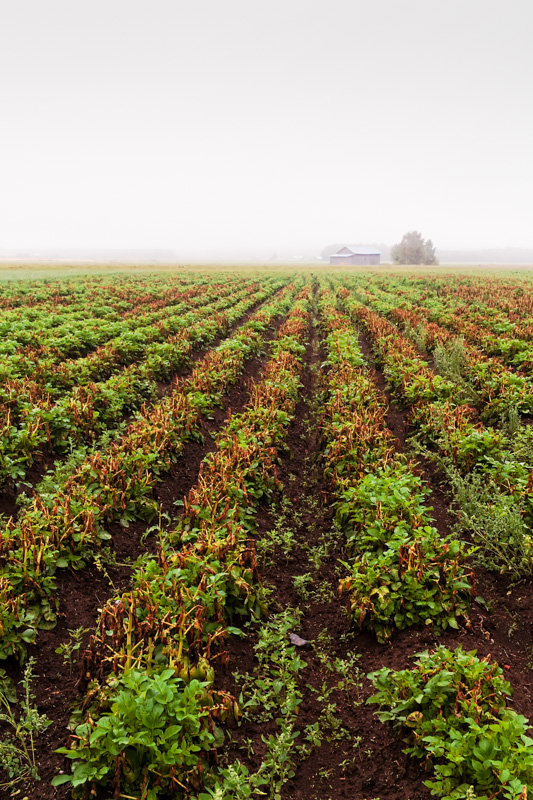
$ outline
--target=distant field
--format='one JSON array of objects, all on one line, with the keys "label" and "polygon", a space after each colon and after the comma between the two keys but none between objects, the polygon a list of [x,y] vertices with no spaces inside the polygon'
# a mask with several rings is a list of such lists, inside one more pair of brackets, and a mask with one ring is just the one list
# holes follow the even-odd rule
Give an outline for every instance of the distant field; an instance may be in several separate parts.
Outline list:
[{"label": "distant field", "polygon": [[[46,266],[13,268],[0,285],[0,692],[2,719],[0,797],[160,800],[222,800],[266,797],[270,800],[430,800],[431,796],[468,800],[527,800],[533,793],[533,625],[533,301],[531,274],[522,269],[479,270],[471,267],[341,269],[299,264],[219,268]],[[32,687],[27,702],[21,682],[25,674]]]},{"label": "distant field", "polygon": [[234,274],[255,274],[259,275],[272,274],[333,274],[337,275],[358,273],[429,274],[441,275],[446,274],[497,275],[528,278],[533,275],[533,265],[500,264],[496,265],[452,264],[433,267],[419,266],[399,266],[384,264],[374,267],[352,267],[348,270],[344,267],[315,262],[305,263],[278,263],[224,264],[220,263],[192,264],[138,264],[86,262],[72,263],[43,263],[31,264],[26,262],[10,263],[0,261],[0,281],[45,279],[89,275],[102,275],[126,272],[130,274],[176,273],[181,274],[207,273]]}]

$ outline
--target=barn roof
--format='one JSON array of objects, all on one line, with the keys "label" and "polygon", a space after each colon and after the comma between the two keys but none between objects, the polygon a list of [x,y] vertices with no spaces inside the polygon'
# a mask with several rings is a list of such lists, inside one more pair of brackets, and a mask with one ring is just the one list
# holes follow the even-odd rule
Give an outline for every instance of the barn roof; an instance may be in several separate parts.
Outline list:
[{"label": "barn roof", "polygon": [[[357,245],[346,245],[340,250],[348,250],[354,255],[381,255],[380,251],[373,247]],[[342,255],[342,253],[338,250],[336,254]]]}]

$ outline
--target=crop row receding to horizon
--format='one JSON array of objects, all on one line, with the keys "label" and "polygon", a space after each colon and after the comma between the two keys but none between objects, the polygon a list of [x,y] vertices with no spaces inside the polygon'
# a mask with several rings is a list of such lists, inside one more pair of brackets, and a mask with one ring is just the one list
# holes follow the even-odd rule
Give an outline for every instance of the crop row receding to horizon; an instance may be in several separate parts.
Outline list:
[{"label": "crop row receding to horizon", "polygon": [[0,726],[0,797],[178,800],[316,799],[389,800],[525,800],[533,797],[533,585],[533,291],[528,276],[446,275],[439,272],[217,272],[167,271],[155,274],[107,275],[11,282],[0,285]]}]

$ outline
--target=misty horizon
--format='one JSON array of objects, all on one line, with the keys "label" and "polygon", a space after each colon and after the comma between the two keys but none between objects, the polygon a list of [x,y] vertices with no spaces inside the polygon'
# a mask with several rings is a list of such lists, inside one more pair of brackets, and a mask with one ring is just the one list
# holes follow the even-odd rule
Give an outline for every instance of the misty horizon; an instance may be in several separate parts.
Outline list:
[{"label": "misty horizon", "polygon": [[530,98],[532,6],[524,0],[511,2],[395,0],[318,2],[312,6],[302,0],[251,4],[242,0],[188,4],[157,0],[149,8],[139,0],[107,2],[30,1],[4,8],[0,51],[4,121],[1,134],[0,252],[128,249],[173,251],[178,258],[225,259],[241,254],[316,253],[334,242],[397,243],[406,231],[415,229],[434,242],[438,251],[533,249],[533,232],[530,228],[533,114]]},{"label": "misty horizon", "polygon": [[[70,248],[64,249],[52,248],[38,250],[0,251],[0,263],[18,262],[31,263],[47,262],[101,264],[111,263],[130,264],[224,264],[235,263],[280,264],[295,265],[299,262],[312,262],[329,264],[329,256],[323,253],[315,253],[304,248],[297,250],[285,251],[281,249],[275,252],[237,252],[225,254],[218,253],[216,257],[202,256],[201,253],[181,254],[172,250],[153,248],[134,249],[128,248]],[[442,249],[436,248],[437,261],[442,264],[484,264],[488,265],[509,264],[533,266],[533,248],[503,248],[460,250]],[[381,264],[391,263],[391,246],[380,243],[371,243],[381,251]]]}]

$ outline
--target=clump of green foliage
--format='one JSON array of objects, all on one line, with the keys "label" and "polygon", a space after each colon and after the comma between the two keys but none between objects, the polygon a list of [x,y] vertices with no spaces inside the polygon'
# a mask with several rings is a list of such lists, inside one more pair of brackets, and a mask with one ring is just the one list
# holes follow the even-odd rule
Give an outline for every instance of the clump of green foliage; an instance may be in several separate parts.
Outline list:
[{"label": "clump of green foliage", "polygon": [[151,675],[138,671],[125,672],[119,683],[119,689],[109,710],[93,722],[89,721],[77,726],[74,744],[71,748],[61,748],[57,751],[74,760],[72,773],[54,777],[53,785],[57,786],[67,782],[80,792],[84,786],[111,785],[124,796],[141,791],[142,800],[152,800],[178,790],[200,788],[202,771],[207,765],[209,752],[223,743],[223,733],[213,722],[213,699],[206,682],[192,680],[186,685],[182,679],[175,677],[173,669],[168,669],[159,674]]},{"label": "clump of green foliage", "polygon": [[519,578],[529,574],[533,571],[533,541],[525,518],[525,500],[505,493],[491,482],[487,482],[486,475],[473,473],[462,477],[456,469],[450,468],[449,475],[457,510],[458,518],[457,531],[461,534],[468,533],[477,544],[476,561],[487,568]]},{"label": "clump of green foliage", "polygon": [[356,558],[346,565],[350,573],[341,582],[341,591],[348,592],[350,613],[359,626],[374,630],[379,641],[384,641],[391,636],[394,628],[400,630],[415,624],[433,625],[436,629],[458,628],[457,617],[467,617],[471,596],[471,589],[464,563],[466,555],[464,544],[451,537],[442,537],[432,523],[430,509],[424,503],[427,491],[420,478],[412,472],[408,463],[395,462],[368,474],[356,485],[344,490],[337,508],[337,517],[346,534],[348,553]]},{"label": "clump of green foliage", "polygon": [[532,574],[533,568],[533,541],[531,535],[533,520],[533,496],[530,489],[530,477],[533,466],[533,431],[528,427],[522,427],[517,431],[476,428],[471,425],[446,429],[446,419],[441,408],[437,408],[427,427],[441,428],[441,434],[434,436],[432,442],[438,449],[438,453],[416,440],[411,441],[412,449],[426,458],[434,460],[446,476],[453,493],[455,513],[457,517],[456,533],[469,538],[476,545],[475,560],[487,568],[518,578]]},{"label": "clump of green foliage", "polygon": [[404,752],[433,766],[434,777],[424,782],[433,794],[445,800],[463,800],[474,796],[478,800],[521,800],[533,792],[533,739],[528,736],[529,720],[507,707],[507,699],[512,693],[500,667],[490,657],[478,658],[475,651],[465,652],[461,648],[451,651],[442,646],[436,650],[420,654],[414,668],[398,671],[384,668],[369,675],[377,691],[367,702],[380,706],[376,714],[382,722],[391,722],[406,733]]}]

